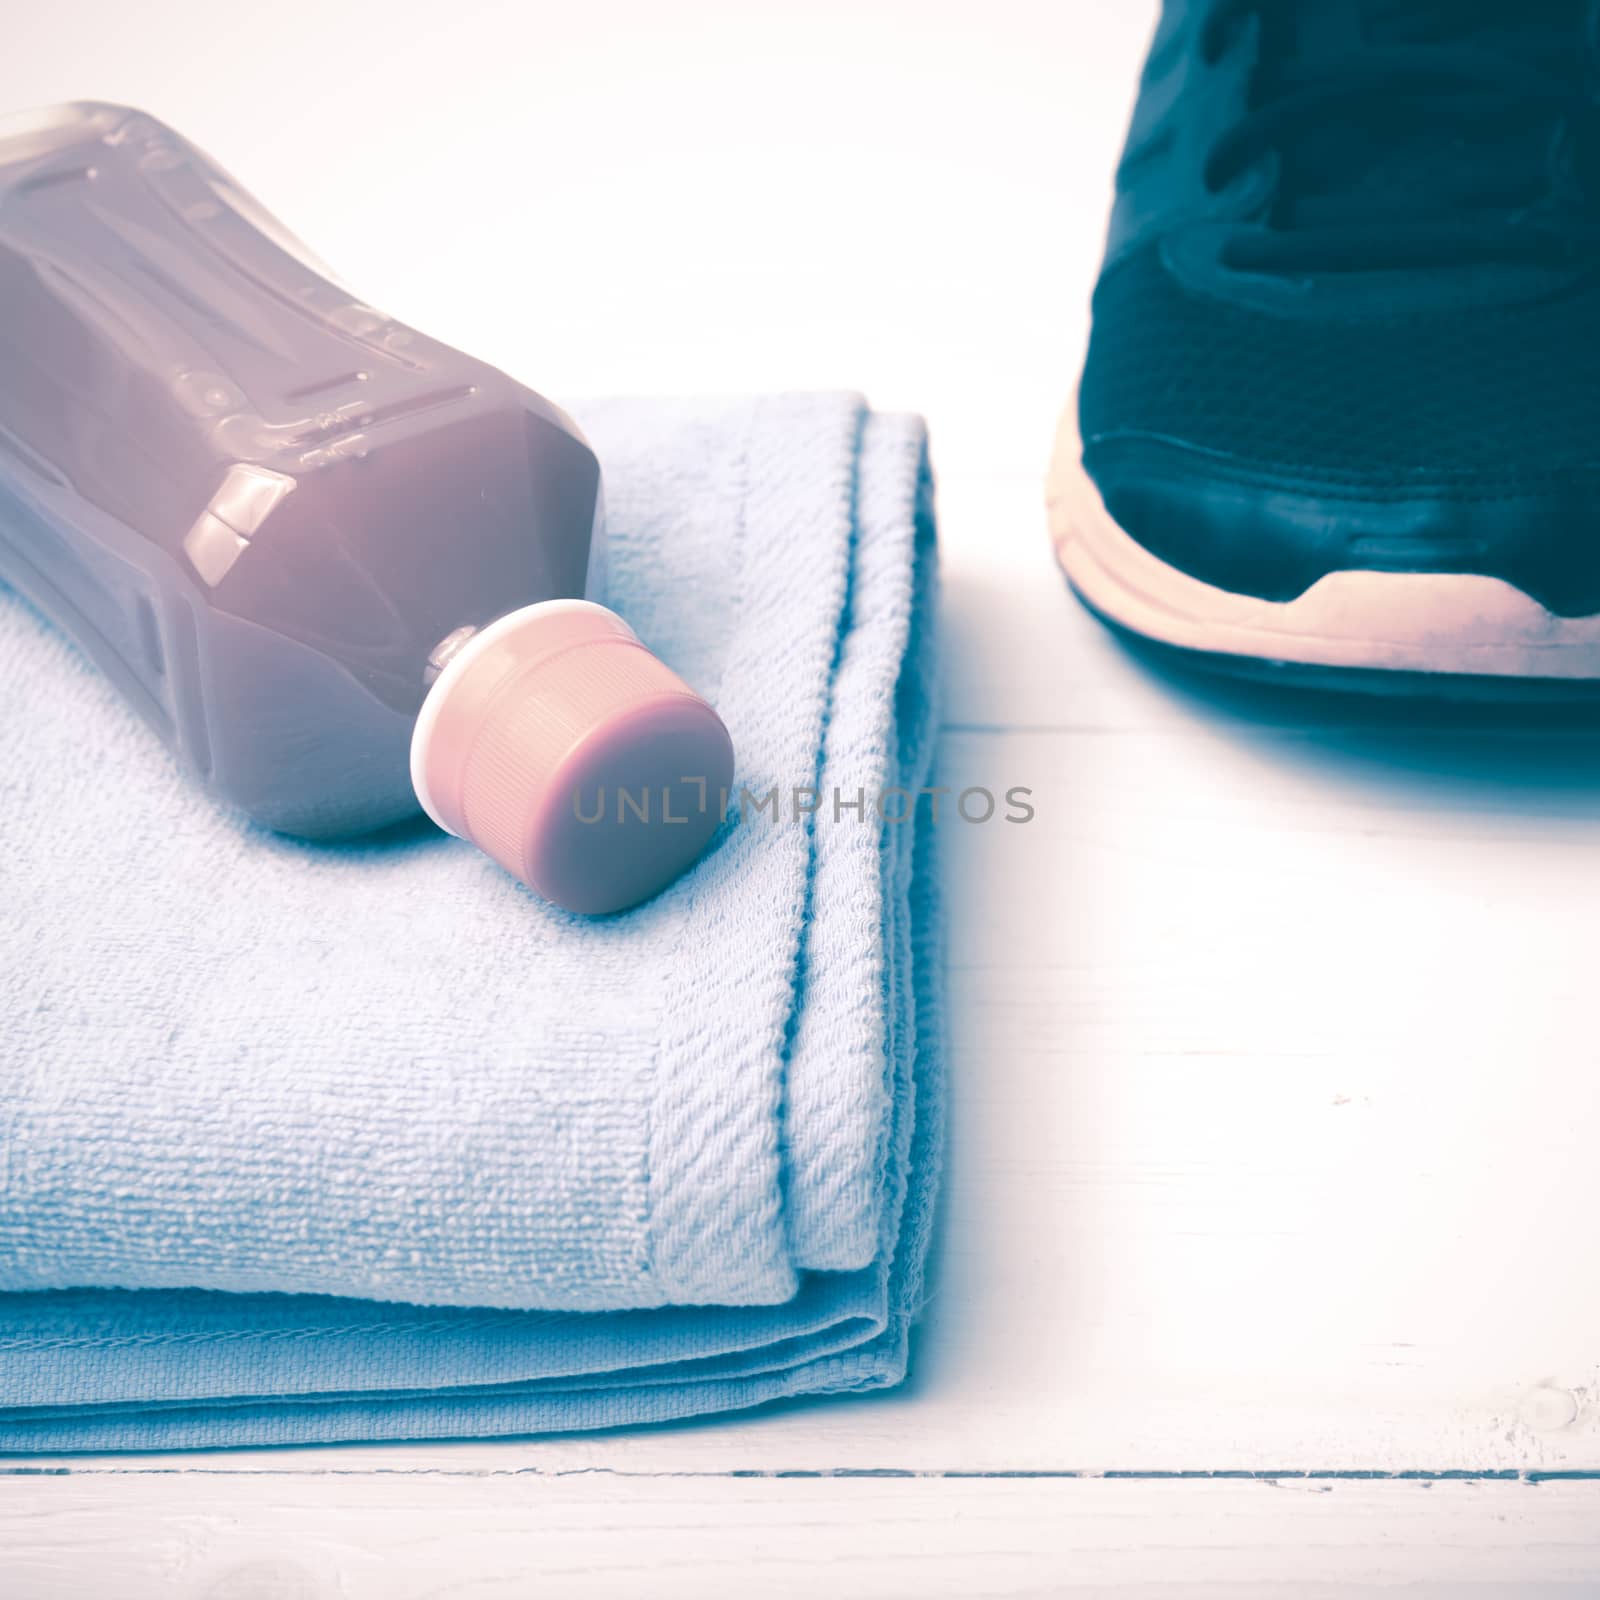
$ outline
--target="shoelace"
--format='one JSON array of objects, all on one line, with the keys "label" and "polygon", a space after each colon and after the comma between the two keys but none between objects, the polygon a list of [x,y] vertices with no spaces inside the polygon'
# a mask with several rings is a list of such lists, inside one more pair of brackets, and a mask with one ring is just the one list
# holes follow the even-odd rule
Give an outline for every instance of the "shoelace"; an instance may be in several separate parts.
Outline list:
[{"label": "shoelace", "polygon": [[[1239,25],[1253,15],[1261,26],[1264,47],[1252,106],[1213,146],[1206,167],[1206,185],[1219,191],[1269,155],[1278,156],[1280,188],[1295,189],[1297,148],[1351,126],[1399,154],[1406,143],[1450,129],[1461,142],[1445,183],[1421,185],[1403,215],[1364,216],[1359,194],[1338,195],[1337,175],[1321,174],[1322,225],[1294,220],[1291,206],[1277,206],[1269,228],[1241,232],[1228,246],[1229,263],[1246,270],[1271,271],[1383,269],[1494,261],[1561,264],[1600,248],[1600,229],[1584,167],[1594,165],[1596,109],[1585,65],[1595,57],[1595,6],[1563,0],[1348,0],[1365,29],[1379,34],[1355,50],[1326,60],[1313,51],[1272,51],[1302,0],[1217,0],[1205,21],[1200,48],[1207,60],[1218,60]],[[1536,140],[1524,170],[1483,179],[1485,141],[1516,134]]]}]

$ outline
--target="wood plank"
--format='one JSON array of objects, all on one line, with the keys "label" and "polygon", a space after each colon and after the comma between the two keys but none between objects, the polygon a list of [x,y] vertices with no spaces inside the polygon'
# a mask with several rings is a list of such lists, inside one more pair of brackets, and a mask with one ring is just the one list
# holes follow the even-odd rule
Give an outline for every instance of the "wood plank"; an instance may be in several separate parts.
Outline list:
[{"label": "wood plank", "polygon": [[1119,1596],[1121,1600],[1224,1600],[1292,1594],[1299,1600],[1342,1600],[1379,1584],[1398,1586],[1412,1600],[1542,1600],[1593,1595],[1600,1575],[1600,1485],[1460,1482],[1143,1482],[1088,1480],[627,1478],[598,1473],[564,1478],[529,1476],[256,1477],[198,1472],[176,1477],[141,1475],[0,1479],[0,1531],[8,1600],[60,1600],[63,1595],[113,1594],[123,1600],[495,1600],[549,1593],[576,1600],[762,1595],[870,1600],[905,1597]]}]

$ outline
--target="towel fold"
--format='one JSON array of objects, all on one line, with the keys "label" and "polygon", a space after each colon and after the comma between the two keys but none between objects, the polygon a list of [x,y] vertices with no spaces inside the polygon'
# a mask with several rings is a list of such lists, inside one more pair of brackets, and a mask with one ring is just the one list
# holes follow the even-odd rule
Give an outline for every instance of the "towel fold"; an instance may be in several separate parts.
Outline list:
[{"label": "towel fold", "polygon": [[0,591],[0,905],[0,1450],[59,1451],[471,1436],[617,1426],[899,1381],[918,1304],[940,1153],[939,917],[926,786],[934,734],[934,522],[922,424],[872,414],[853,396],[791,396],[750,402],[599,402],[578,415],[607,468],[607,601],[724,715],[740,757],[729,820],[705,861],[655,901],[622,917],[584,921],[541,903],[484,857],[421,824],[336,849],[265,834],[224,813],[186,781],[106,683],[24,603]]}]

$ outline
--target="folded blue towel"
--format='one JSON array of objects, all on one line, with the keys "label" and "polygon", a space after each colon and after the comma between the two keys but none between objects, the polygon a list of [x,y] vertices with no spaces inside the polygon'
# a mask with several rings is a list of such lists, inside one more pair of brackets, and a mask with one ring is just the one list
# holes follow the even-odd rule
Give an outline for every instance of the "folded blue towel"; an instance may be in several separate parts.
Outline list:
[{"label": "folded blue towel", "polygon": [[665,659],[712,698],[733,732],[747,804],[695,870],[653,902],[623,917],[585,921],[541,903],[481,855],[422,824],[337,849],[293,841],[246,826],[194,790],[90,666],[18,599],[0,594],[0,830],[0,1450],[55,1451],[485,1435],[611,1426],[751,1405],[777,1396],[883,1387],[905,1375],[908,1328],[919,1304],[940,1145],[939,921],[926,802],[905,823],[880,822],[874,797],[925,786],[932,745],[934,547],[924,432],[916,419],[874,416],[853,396],[796,396],[750,402],[607,402],[578,416],[607,468],[608,599]]}]

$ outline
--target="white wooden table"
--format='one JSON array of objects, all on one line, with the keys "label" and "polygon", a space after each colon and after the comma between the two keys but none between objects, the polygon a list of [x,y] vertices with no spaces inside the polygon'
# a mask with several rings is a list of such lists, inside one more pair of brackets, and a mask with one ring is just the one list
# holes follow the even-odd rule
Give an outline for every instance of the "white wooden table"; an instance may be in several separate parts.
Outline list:
[{"label": "white wooden table", "polygon": [[501,1443],[11,1462],[0,1476],[0,1592],[10,1600],[324,1600],[670,1595],[1338,1595],[1393,1584],[1410,1596],[1600,1595],[1600,1094],[1595,931],[1600,921],[1600,737],[1572,726],[1426,716],[1238,691],[1158,674],[1105,637],[1063,593],[1042,533],[1041,478],[1056,411],[1075,378],[1112,167],[1152,8],[1129,0],[530,5],[513,0],[280,0],[269,10],[193,0],[66,0],[33,10],[0,57],[0,109],[85,96],[139,103],[208,148],[374,301],[558,395],[852,385],[930,418],[941,479],[951,667],[945,758],[950,781],[1036,789],[1037,821],[950,832],[953,1107],[947,1213],[936,1288],[909,1385],[899,1393],[630,1433]]}]

